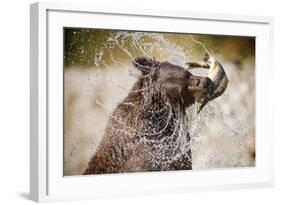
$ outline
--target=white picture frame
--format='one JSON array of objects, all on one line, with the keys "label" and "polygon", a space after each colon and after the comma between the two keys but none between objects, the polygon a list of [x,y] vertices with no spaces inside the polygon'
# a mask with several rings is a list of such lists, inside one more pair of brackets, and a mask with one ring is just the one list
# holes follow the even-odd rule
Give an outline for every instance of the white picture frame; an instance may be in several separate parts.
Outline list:
[{"label": "white picture frame", "polygon": [[[271,106],[270,100],[273,93],[267,91],[271,88],[268,69],[273,70],[272,61],[273,39],[273,19],[269,17],[238,16],[234,15],[172,11],[164,11],[129,9],[97,8],[93,5],[62,3],[40,3],[31,4],[30,21],[30,109],[31,126],[30,131],[30,198],[36,202],[46,201],[80,199],[87,199],[103,197],[126,196],[144,194],[176,193],[194,191],[217,190],[273,186],[273,136],[270,122],[272,118],[271,114],[262,108]],[[63,166],[62,158],[63,154],[62,109],[63,86],[62,82],[63,70],[63,55],[62,33],[63,27],[79,27],[116,29],[176,32],[256,36],[256,124],[257,132],[256,147],[257,151],[256,166],[252,168],[241,168],[190,172],[186,171],[147,173],[135,173],[116,175],[82,176],[70,177],[64,177],[62,172]]]}]

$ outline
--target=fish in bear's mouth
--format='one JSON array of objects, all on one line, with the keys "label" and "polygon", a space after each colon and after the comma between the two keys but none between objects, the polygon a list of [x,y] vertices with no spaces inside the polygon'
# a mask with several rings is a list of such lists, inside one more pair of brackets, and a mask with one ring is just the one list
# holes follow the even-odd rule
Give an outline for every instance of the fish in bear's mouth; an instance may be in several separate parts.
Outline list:
[{"label": "fish in bear's mouth", "polygon": [[[188,69],[201,68],[209,69],[207,77],[202,86],[199,86],[200,87],[206,91],[196,98],[196,100],[200,105],[198,110],[197,113],[199,113],[204,107],[208,102],[222,95],[225,91],[227,87],[229,81],[224,69],[220,62],[219,62],[212,56],[211,56],[207,53],[206,53],[202,61],[194,62],[187,62]],[[189,89],[193,89],[192,85]],[[198,90],[198,86],[194,87]]]}]

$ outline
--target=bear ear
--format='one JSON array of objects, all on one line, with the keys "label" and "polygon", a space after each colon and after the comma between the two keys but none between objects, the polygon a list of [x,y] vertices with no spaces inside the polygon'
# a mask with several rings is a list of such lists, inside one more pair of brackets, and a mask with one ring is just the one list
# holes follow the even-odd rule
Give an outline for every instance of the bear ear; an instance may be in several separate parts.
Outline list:
[{"label": "bear ear", "polygon": [[144,76],[145,75],[146,75],[150,73],[152,69],[159,68],[160,66],[160,62],[159,62],[154,59],[146,58],[138,58],[133,61],[134,66],[140,70]]}]

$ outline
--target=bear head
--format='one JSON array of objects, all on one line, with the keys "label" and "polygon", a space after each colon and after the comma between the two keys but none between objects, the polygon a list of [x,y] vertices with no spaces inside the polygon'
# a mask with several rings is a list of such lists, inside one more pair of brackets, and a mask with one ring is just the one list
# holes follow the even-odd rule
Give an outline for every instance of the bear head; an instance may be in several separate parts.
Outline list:
[{"label": "bear head", "polygon": [[213,84],[211,80],[207,77],[202,77],[194,75],[186,69],[182,67],[166,62],[159,62],[153,59],[145,58],[138,58],[133,61],[133,63],[141,72],[140,78],[142,81],[142,89],[153,93],[150,97],[159,97],[165,101],[167,101],[171,104],[175,104],[180,105],[180,107],[186,108],[195,103],[196,102],[202,102],[205,96],[213,92]]}]

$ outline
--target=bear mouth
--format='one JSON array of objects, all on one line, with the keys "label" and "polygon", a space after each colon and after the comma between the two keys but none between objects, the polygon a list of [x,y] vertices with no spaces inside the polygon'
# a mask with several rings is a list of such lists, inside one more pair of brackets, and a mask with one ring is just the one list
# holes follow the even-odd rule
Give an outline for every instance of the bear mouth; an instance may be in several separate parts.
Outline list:
[{"label": "bear mouth", "polygon": [[192,76],[191,79],[191,80],[188,86],[188,90],[194,94],[196,102],[197,101],[199,101],[207,95],[212,95],[213,93],[214,87],[214,83],[207,77]]}]

